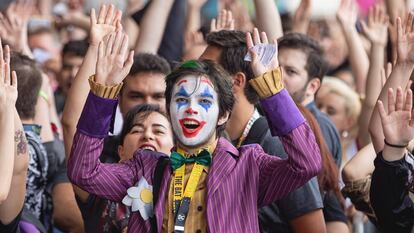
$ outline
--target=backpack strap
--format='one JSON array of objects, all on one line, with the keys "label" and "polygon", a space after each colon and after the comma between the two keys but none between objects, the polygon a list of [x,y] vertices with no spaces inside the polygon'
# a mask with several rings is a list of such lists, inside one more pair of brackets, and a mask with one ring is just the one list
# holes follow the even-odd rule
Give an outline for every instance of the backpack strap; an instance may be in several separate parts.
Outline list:
[{"label": "backpack strap", "polygon": [[[156,167],[154,173],[153,193],[153,203],[154,209],[159,197],[159,193],[163,176],[164,171],[167,164],[168,166],[169,162],[169,158],[163,156],[158,159]],[[151,225],[152,233],[158,233],[158,232],[156,216],[154,213],[154,215],[150,220]]]}]

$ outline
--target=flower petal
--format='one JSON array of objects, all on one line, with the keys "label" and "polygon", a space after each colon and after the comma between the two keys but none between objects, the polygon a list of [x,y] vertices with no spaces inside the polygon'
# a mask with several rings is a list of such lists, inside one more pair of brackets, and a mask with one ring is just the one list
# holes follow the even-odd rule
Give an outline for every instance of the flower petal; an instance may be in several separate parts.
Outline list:
[{"label": "flower petal", "polygon": [[131,206],[132,204],[133,199],[131,198],[127,195],[123,198],[122,203],[127,206]]}]

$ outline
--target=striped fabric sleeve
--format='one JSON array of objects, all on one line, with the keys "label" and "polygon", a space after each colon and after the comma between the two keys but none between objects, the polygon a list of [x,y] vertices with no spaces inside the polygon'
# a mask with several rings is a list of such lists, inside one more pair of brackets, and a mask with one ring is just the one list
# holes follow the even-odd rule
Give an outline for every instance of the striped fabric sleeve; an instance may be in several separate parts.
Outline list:
[{"label": "striped fabric sleeve", "polygon": [[281,138],[284,148],[288,155],[288,159],[281,159],[276,156],[270,156],[264,152],[261,148],[255,151],[258,157],[257,161],[260,173],[259,176],[259,196],[258,201],[259,207],[269,204],[283,197],[287,194],[306,183],[310,179],[318,174],[321,168],[321,158],[319,148],[316,142],[315,137],[311,129],[306,122]]},{"label": "striped fabric sleeve", "polygon": [[105,99],[90,93],[85,104],[83,111],[79,120],[76,134],[75,134],[70,157],[68,161],[68,176],[72,182],[84,190],[92,194],[115,201],[120,201],[125,194],[127,189],[134,184],[134,180],[142,176],[139,162],[136,156],[128,162],[116,164],[103,164],[98,160],[103,149],[103,142],[105,137],[108,133],[113,113],[117,104],[116,100]]},{"label": "striped fabric sleeve", "polygon": [[98,161],[103,148],[103,139],[94,138],[83,134],[78,131],[75,135],[72,148],[71,155],[68,162],[68,176],[73,183],[89,193],[94,194],[100,197],[115,201],[121,201],[125,195],[128,188],[134,185],[135,181],[142,176],[141,169],[137,168],[140,164],[135,157],[127,162],[111,164],[105,164]]}]

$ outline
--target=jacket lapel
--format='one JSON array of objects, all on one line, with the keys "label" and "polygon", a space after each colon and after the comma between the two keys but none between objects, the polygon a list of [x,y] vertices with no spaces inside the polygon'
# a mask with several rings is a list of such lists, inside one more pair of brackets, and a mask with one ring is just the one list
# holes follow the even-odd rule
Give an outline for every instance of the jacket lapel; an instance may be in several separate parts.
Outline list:
[{"label": "jacket lapel", "polygon": [[236,160],[239,155],[238,150],[229,142],[225,138],[220,138],[218,142],[217,146],[213,154],[213,158],[212,163],[207,180],[207,200],[210,198],[223,182],[236,165],[237,161]]}]

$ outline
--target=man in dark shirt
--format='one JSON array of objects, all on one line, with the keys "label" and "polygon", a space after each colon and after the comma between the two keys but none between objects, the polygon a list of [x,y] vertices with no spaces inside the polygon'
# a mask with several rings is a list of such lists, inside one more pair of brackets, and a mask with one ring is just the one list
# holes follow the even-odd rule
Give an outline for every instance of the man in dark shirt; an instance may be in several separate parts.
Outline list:
[{"label": "man in dark shirt", "polygon": [[[260,116],[254,106],[258,101],[258,96],[247,82],[254,77],[249,63],[242,59],[247,52],[245,37],[245,33],[238,31],[221,31],[210,33],[207,38],[208,46],[201,58],[215,60],[225,68],[233,77],[234,83],[233,90],[236,100],[232,113],[226,127],[226,131],[236,147],[254,143],[260,144],[266,153],[283,157],[287,157],[280,140],[276,137],[272,137],[266,119]],[[302,187],[291,193],[281,200],[259,210],[259,219],[260,227],[262,232],[321,232],[325,227],[321,209],[323,206],[318,186],[317,180],[314,178]]]},{"label": "man in dark shirt", "polygon": [[88,45],[87,41],[83,40],[77,41],[70,41],[63,46],[62,53],[62,67],[58,76],[57,75],[57,80],[59,85],[57,90],[54,92],[56,109],[58,114],[62,114],[64,106],[67,93],[81,65],[86,54],[87,48],[88,50]]},{"label": "man in dark shirt", "polygon": [[338,167],[341,165],[342,151],[339,134],[333,123],[329,119],[326,115],[321,112],[316,106],[314,102],[316,94],[321,84],[326,71],[327,66],[323,56],[323,52],[318,43],[307,36],[299,33],[288,33],[278,40],[279,56],[279,61],[284,74],[284,83],[286,88],[296,103],[303,105],[312,113],[318,122],[327,145]]}]

